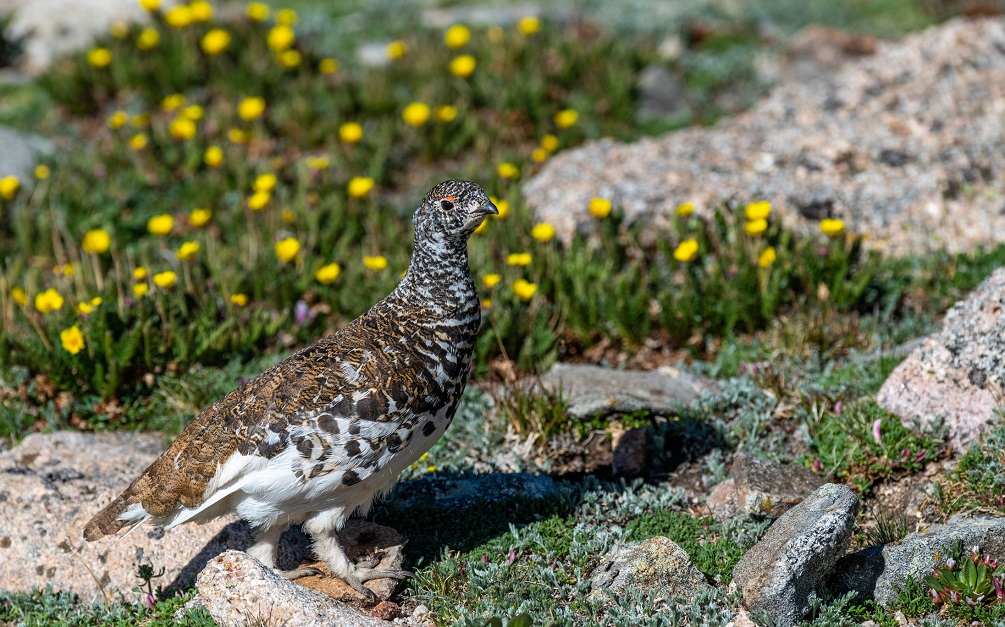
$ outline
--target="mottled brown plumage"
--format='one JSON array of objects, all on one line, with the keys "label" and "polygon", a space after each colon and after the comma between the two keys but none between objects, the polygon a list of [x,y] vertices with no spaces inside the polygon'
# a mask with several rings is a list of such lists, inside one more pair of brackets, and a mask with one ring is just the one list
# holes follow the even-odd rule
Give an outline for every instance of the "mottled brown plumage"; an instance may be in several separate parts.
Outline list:
[{"label": "mottled brown plumage", "polygon": [[259,528],[259,537],[249,552],[274,567],[275,541],[288,524],[302,522],[315,541],[315,550],[334,572],[362,592],[361,581],[378,576],[401,576],[348,563],[333,534],[353,511],[367,509],[375,496],[389,489],[400,471],[434,443],[452,419],[465,384],[480,319],[480,305],[468,267],[466,241],[473,231],[495,208],[478,186],[466,181],[446,181],[430,191],[415,214],[415,248],[409,270],[395,291],[345,328],[304,348],[204,410],[142,475],[85,526],[84,537],[91,541],[149,519],[168,528],[189,521],[203,521],[233,511]]}]

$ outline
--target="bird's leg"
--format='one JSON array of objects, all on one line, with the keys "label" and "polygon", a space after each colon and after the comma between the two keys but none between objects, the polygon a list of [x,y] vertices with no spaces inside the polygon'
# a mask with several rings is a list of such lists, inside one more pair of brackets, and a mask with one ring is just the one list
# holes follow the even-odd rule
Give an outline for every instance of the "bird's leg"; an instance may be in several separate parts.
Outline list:
[{"label": "bird's leg", "polygon": [[281,570],[275,567],[279,540],[283,532],[287,529],[288,525],[280,524],[256,531],[254,544],[247,550],[247,554],[257,559],[277,574],[287,579],[296,579],[300,577],[311,575],[322,575],[321,571],[312,567],[302,567],[290,570]]},{"label": "bird's leg", "polygon": [[328,564],[331,574],[337,577],[361,594],[369,601],[377,601],[374,593],[362,584],[367,581],[384,578],[401,579],[415,576],[412,572],[404,570],[373,568],[380,560],[379,555],[356,564],[351,563],[332,529],[317,529],[309,522],[304,526],[314,541],[313,548],[316,556]]}]

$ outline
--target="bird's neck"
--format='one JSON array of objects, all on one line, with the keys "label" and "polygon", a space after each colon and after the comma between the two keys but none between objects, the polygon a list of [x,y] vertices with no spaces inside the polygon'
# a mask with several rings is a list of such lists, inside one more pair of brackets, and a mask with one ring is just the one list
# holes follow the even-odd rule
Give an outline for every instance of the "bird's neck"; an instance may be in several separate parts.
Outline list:
[{"label": "bird's neck", "polygon": [[470,271],[466,246],[466,242],[458,243],[447,240],[427,240],[416,244],[408,270],[402,280],[392,294],[392,298],[409,308],[422,310],[427,315],[431,314],[449,317],[467,316],[479,313],[479,302]]}]

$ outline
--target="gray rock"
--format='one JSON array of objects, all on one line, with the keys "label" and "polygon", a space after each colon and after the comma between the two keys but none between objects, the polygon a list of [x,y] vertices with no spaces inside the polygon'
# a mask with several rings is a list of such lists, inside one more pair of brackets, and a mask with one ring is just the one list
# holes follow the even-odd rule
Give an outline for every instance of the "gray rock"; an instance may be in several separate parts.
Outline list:
[{"label": "gray rock", "polygon": [[810,608],[810,601],[817,593],[818,588],[830,574],[832,567],[845,552],[852,533],[852,526],[859,507],[859,500],[847,486],[835,484],[825,484],[778,519],[759,542],[750,549],[735,566],[733,580],[742,593],[744,606],[751,611],[765,610],[775,625],[787,626],[796,624]]},{"label": "gray rock", "polygon": [[36,161],[35,153],[27,138],[16,131],[7,127],[0,126],[0,174],[0,178],[10,175],[17,176],[23,185],[32,179]]},{"label": "gray rock", "polygon": [[538,220],[553,223],[562,239],[569,239],[575,231],[590,232],[596,222],[585,209],[593,196],[607,197],[623,208],[627,221],[645,221],[653,230],[669,226],[676,205],[693,201],[699,214],[707,216],[725,200],[740,204],[764,198],[776,208],[771,218],[816,235],[820,217],[840,217],[848,223],[848,231],[871,234],[865,243],[894,255],[923,254],[930,249],[961,251],[1005,241],[1005,223],[1001,182],[1005,167],[1005,117],[999,113],[1005,106],[1005,17],[985,20],[954,20],[893,43],[877,42],[876,54],[849,62],[812,80],[783,83],[750,111],[707,128],[690,128],[628,144],[604,139],[555,155],[522,189]]},{"label": "gray rock", "polygon": [[622,430],[614,434],[611,441],[612,453],[611,467],[612,473],[615,477],[633,478],[645,475],[648,469],[649,429],[636,427]]},{"label": "gray rock", "polygon": [[[460,6],[429,8],[422,11],[422,20],[425,25],[432,28],[445,29],[454,24],[462,24],[480,26],[509,26],[514,24],[522,18],[528,16],[540,17],[542,12],[541,7],[535,4],[505,4],[507,5],[490,6],[486,5]],[[555,12],[556,18],[559,13]]]},{"label": "gray rock", "polygon": [[326,625],[338,625],[348,627],[379,627],[387,624],[383,621],[366,616],[324,594],[300,586],[279,576],[255,559],[242,552],[230,550],[210,560],[198,576],[197,585],[200,603],[221,627],[237,627],[252,624],[281,624],[287,627]]},{"label": "gray rock", "polygon": [[615,370],[591,365],[558,363],[540,379],[540,383],[543,388],[561,393],[568,403],[568,416],[577,419],[589,419],[598,415],[607,416],[616,413],[629,413],[637,411],[646,411],[656,414],[666,414],[685,408],[706,394],[713,393],[718,389],[714,381],[669,367],[665,367],[652,371]]},{"label": "gray rock", "polygon": [[1005,302],[1005,268],[999,268],[964,300],[953,306],[946,315],[940,333],[928,338],[899,365],[885,382],[877,396],[878,404],[901,417],[905,424],[919,423],[928,426],[943,418],[949,430],[949,442],[960,452],[965,451],[987,428],[989,422],[994,419],[997,409],[994,388],[1005,388]]},{"label": "gray rock", "polygon": [[828,586],[840,595],[854,590],[860,603],[871,598],[884,607],[896,601],[909,576],[920,582],[935,566],[944,562],[954,543],[961,540],[964,552],[977,545],[982,553],[1000,561],[1005,560],[1005,519],[985,516],[973,517],[956,515],[945,524],[931,526],[920,532],[910,534],[898,543],[879,547],[872,547],[846,556],[838,561]]},{"label": "gray rock", "polygon": [[665,119],[671,119],[686,115],[690,112],[690,105],[687,98],[687,92],[682,82],[677,76],[664,66],[655,64],[647,67],[639,74],[638,83],[640,103],[637,113],[638,119],[642,121]]},{"label": "gray rock", "polygon": [[652,591],[664,598],[679,596],[691,597],[711,587],[702,573],[695,567],[687,553],[671,540],[665,537],[658,536],[642,542],[616,545],[601,561],[591,576],[591,599],[606,602],[618,598],[630,587]]},{"label": "gray rock", "polygon": [[396,507],[409,508],[432,508],[455,511],[484,506],[487,501],[498,502],[512,500],[542,500],[556,497],[561,494],[561,490],[550,477],[532,475],[525,473],[488,473],[459,478],[449,477],[430,477],[398,484],[391,499]]},{"label": "gray rock", "polygon": [[723,519],[738,516],[759,516],[776,519],[803,500],[825,482],[811,471],[803,467],[759,460],[747,454],[739,454],[732,464],[733,477],[717,485],[709,496],[708,505],[717,519]]}]

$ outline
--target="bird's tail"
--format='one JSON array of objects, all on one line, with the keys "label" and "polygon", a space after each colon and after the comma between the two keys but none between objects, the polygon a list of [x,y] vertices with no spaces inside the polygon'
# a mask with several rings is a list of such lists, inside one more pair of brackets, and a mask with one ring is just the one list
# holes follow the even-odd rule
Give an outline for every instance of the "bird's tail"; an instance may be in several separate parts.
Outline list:
[{"label": "bird's tail", "polygon": [[83,534],[86,541],[95,541],[105,536],[115,534],[126,526],[142,524],[150,517],[143,508],[135,496],[134,485],[130,487],[94,516],[85,526]]}]

